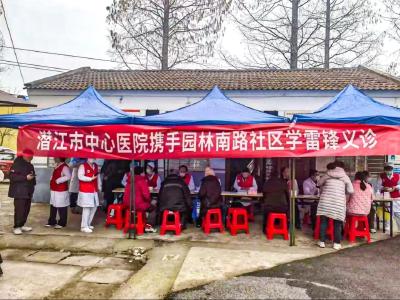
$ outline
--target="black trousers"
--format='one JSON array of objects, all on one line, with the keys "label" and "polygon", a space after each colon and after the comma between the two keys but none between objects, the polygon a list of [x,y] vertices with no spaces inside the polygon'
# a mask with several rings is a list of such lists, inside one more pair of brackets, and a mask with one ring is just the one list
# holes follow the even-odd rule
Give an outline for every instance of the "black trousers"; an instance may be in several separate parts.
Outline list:
[{"label": "black trousers", "polygon": [[[338,220],[334,220],[334,243],[340,244],[342,237],[342,228],[343,222]],[[320,241],[325,242],[326,236],[326,231],[328,226],[329,218],[325,216],[321,215],[320,218]]]},{"label": "black trousers", "polygon": [[[55,207],[52,205],[50,205],[50,215],[48,220],[48,224],[51,225],[55,225],[57,224],[61,226],[65,227],[67,223],[68,211],[68,207]],[[58,211],[59,218],[58,222],[57,219],[57,213]]]},{"label": "black trousers", "polygon": [[374,206],[372,206],[370,212],[368,216],[369,226],[370,231],[371,229],[375,229],[376,210]]},{"label": "black trousers", "polygon": [[29,198],[30,199],[15,198],[14,201],[14,228],[19,228],[24,226],[27,220],[30,211],[31,203],[31,199]]},{"label": "black trousers", "polygon": [[77,207],[77,205],[78,193],[70,193],[70,207],[73,208]]}]

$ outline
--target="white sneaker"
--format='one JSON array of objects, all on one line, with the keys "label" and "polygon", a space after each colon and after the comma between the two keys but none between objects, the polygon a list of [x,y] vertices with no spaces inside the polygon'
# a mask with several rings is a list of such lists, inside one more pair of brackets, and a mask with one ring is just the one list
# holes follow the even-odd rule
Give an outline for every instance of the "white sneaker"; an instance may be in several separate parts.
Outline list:
[{"label": "white sneaker", "polygon": [[318,244],[319,247],[321,248],[325,248],[325,242],[319,241]]},{"label": "white sneaker", "polygon": [[57,225],[54,226],[54,229],[61,229],[64,227],[62,226],[57,224]]},{"label": "white sneaker", "polygon": [[94,226],[88,226],[89,229],[93,230],[94,228]]},{"label": "white sneaker", "polygon": [[370,229],[370,233],[375,234],[377,232],[376,229]]},{"label": "white sneaker", "polygon": [[44,227],[53,227],[53,225],[47,224],[45,224]]},{"label": "white sneaker", "polygon": [[333,249],[338,250],[340,250],[342,248],[341,244],[337,243],[334,243],[333,245]]},{"label": "white sneaker", "polygon": [[32,227],[24,226],[21,228],[22,232],[28,232],[32,231]]},{"label": "white sneaker", "polygon": [[145,232],[148,233],[155,233],[158,231],[150,225],[148,224],[146,224],[145,228]]},{"label": "white sneaker", "polygon": [[90,228],[86,227],[85,228],[81,228],[81,232],[88,233],[92,233],[93,232]]},{"label": "white sneaker", "polygon": [[21,228],[14,228],[13,231],[14,234],[17,235],[21,235],[22,233],[22,232]]}]

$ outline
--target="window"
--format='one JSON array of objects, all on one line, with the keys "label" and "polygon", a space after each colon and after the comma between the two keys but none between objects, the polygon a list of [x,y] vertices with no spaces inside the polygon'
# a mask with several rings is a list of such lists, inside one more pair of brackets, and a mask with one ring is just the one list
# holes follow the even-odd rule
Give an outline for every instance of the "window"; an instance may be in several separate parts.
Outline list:
[{"label": "window", "polygon": [[13,161],[15,159],[15,155],[12,153],[0,153],[0,160]]},{"label": "window", "polygon": [[275,110],[271,111],[265,111],[263,112],[276,116],[280,115],[279,114],[279,112]]},{"label": "window", "polygon": [[146,115],[147,116],[157,115],[159,114],[159,110],[155,110],[149,109],[148,110],[147,109],[145,113]]},{"label": "window", "polygon": [[203,171],[204,171],[205,167],[209,166],[209,159],[184,159],[180,160],[170,160],[167,164],[167,168],[170,170],[178,170],[179,166],[182,165],[186,165],[188,168],[190,172]]}]

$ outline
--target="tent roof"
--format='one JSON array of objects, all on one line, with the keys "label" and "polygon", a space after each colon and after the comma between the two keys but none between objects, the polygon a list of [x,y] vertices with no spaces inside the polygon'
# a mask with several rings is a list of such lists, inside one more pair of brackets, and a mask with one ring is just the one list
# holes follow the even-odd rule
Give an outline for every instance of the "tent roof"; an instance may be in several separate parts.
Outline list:
[{"label": "tent roof", "polygon": [[315,122],[342,123],[349,123],[381,125],[400,125],[400,109],[381,103],[366,95],[351,85],[349,85],[330,101],[330,102],[314,113],[310,114],[295,114],[293,117],[293,121],[298,122]]},{"label": "tent roof", "polygon": [[272,115],[253,109],[238,103],[226,97],[220,89],[216,85],[203,99],[196,103],[173,111],[157,115],[144,117],[135,117],[135,124],[164,126],[173,125],[211,125],[244,124],[273,123],[280,123],[287,122],[287,118]]},{"label": "tent roof", "polygon": [[4,127],[17,128],[21,126],[32,124],[51,124],[75,126],[105,125],[112,124],[132,124],[133,117],[107,103],[93,87],[90,86],[78,96],[72,100],[60,105],[53,107],[20,114],[0,115],[0,127]]}]

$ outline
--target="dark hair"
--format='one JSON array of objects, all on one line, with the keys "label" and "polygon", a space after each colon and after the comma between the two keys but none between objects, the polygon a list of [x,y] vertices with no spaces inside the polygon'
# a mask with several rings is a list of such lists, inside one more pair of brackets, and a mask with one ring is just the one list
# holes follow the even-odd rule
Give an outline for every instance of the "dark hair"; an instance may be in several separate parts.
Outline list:
[{"label": "dark hair", "polygon": [[389,165],[387,165],[384,167],[384,171],[392,171],[393,169],[393,167]]},{"label": "dark hair", "polygon": [[187,171],[185,172],[188,172],[188,167],[185,165],[180,165],[179,167],[179,171],[182,167],[183,168]]},{"label": "dark hair", "polygon": [[333,162],[329,163],[328,163],[326,167],[328,171],[329,170],[332,170],[336,168],[336,164]]},{"label": "dark hair", "polygon": [[360,180],[360,187],[362,191],[365,191],[367,186],[366,185],[366,173],[364,172],[357,172],[355,175],[355,180]]},{"label": "dark hair", "polygon": [[244,167],[246,168],[243,168],[241,172],[244,173],[251,173],[249,169],[250,168]]},{"label": "dark hair", "polygon": [[66,160],[66,158],[59,158],[60,162],[65,162]]},{"label": "dark hair", "polygon": [[280,175],[283,179],[283,174],[286,169],[289,169],[289,167],[285,167],[287,166],[283,167],[280,169]]},{"label": "dark hair", "polygon": [[143,173],[143,168],[140,166],[135,166],[134,169],[134,173],[135,175],[139,175]]},{"label": "dark hair", "polygon": [[364,174],[365,178],[371,177],[370,176],[370,175],[369,171],[365,171],[367,170],[361,172]]},{"label": "dark hair", "polygon": [[318,172],[317,170],[313,169],[311,169],[309,173],[309,177],[315,176]]},{"label": "dark hair", "polygon": [[345,165],[343,161],[340,161],[338,160],[334,162],[337,168],[338,167],[344,169],[345,169]]}]

